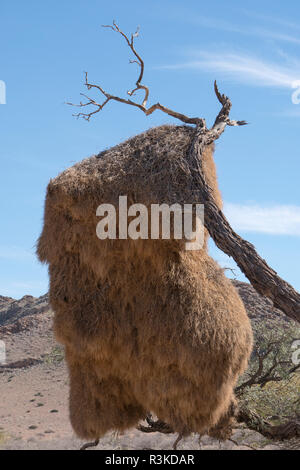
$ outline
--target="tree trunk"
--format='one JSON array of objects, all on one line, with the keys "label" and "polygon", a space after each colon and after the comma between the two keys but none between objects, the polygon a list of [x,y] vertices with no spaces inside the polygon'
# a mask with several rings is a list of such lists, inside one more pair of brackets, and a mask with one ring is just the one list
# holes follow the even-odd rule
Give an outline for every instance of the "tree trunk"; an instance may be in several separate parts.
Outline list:
[{"label": "tree trunk", "polygon": [[300,322],[300,294],[288,283],[278,276],[276,272],[260,257],[256,251],[254,246],[242,238],[234,231],[220,209],[216,205],[210,188],[205,180],[204,173],[202,167],[202,154],[205,146],[210,144],[216,138],[215,133],[224,129],[219,129],[208,131],[198,126],[188,156],[188,160],[192,177],[192,189],[195,194],[204,205],[204,223],[210,235],[219,249],[233,258],[241,270],[249,280],[253,287],[261,294],[272,300],[275,307],[279,309],[289,317],[295,321]]}]

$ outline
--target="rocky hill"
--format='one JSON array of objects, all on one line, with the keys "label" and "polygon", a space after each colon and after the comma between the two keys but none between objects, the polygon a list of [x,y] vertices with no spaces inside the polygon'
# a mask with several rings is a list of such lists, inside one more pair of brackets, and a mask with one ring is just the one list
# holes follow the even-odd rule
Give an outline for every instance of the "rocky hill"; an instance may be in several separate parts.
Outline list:
[{"label": "rocky hill", "polygon": [[248,283],[242,282],[236,280],[232,280],[233,284],[238,289],[239,294],[243,301],[247,311],[248,315],[251,320],[264,320],[273,319],[288,323],[294,322],[279,310],[273,307],[272,301],[266,297],[262,296]]},{"label": "rocky hill", "polygon": [[[50,309],[48,302],[48,295],[46,294],[38,298],[27,295],[18,300],[8,297],[0,296],[0,328],[6,326],[9,331],[9,325],[18,324],[21,328],[22,324],[25,327],[28,322],[24,321],[25,317],[31,317],[32,321],[37,314],[36,320],[41,320],[40,314],[49,313]],[[281,320],[284,322],[288,322],[292,321],[279,310],[273,308],[272,302],[269,299],[258,294],[250,284],[232,279],[233,284],[237,289],[244,303],[251,320],[272,319],[270,318]],[[4,329],[0,329],[0,333],[4,331]]]},{"label": "rocky hill", "polygon": [[43,313],[49,310],[48,299],[48,295],[46,294],[38,298],[28,295],[26,295],[19,300],[16,300],[12,298],[0,296],[0,326],[8,325],[19,320],[24,317],[41,313]]}]

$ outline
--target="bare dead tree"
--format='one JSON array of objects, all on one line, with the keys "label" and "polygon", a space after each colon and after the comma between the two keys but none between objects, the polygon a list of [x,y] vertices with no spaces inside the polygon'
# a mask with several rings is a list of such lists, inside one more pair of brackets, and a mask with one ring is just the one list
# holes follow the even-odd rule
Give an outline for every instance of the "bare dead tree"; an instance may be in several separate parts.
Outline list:
[{"label": "bare dead tree", "polygon": [[89,82],[87,72],[85,72],[85,85],[88,90],[97,89],[104,97],[104,101],[100,103],[87,95],[83,94],[87,101],[77,104],[67,103],[82,108],[93,106],[93,110],[89,112],[80,112],[74,115],[83,118],[89,121],[91,117],[103,109],[108,102],[115,101],[136,107],[149,117],[155,110],[159,110],[187,124],[192,124],[196,126],[194,138],[187,157],[193,179],[193,190],[195,195],[205,206],[205,225],[207,229],[218,248],[228,255],[232,257],[255,289],[261,294],[272,300],[275,307],[279,309],[294,320],[300,322],[300,294],[289,284],[278,276],[276,272],[258,255],[254,246],[234,232],[221,210],[216,205],[211,189],[205,179],[201,158],[205,147],[219,138],[227,126],[238,126],[245,125],[246,121],[234,121],[229,118],[232,103],[227,96],[219,92],[216,81],[214,85],[215,94],[222,107],[211,128],[207,128],[205,119],[197,117],[189,117],[157,103],[147,108],[149,96],[149,88],[142,83],[144,68],[144,63],[141,57],[136,51],[134,41],[139,33],[138,29],[130,38],[121,30],[114,20],[112,25],[104,25],[104,27],[109,28],[121,35],[125,40],[135,57],[131,62],[139,66],[140,72],[134,88],[126,93],[131,97],[138,91],[144,91],[143,101],[139,103],[132,100],[119,97],[108,93],[100,86]]}]

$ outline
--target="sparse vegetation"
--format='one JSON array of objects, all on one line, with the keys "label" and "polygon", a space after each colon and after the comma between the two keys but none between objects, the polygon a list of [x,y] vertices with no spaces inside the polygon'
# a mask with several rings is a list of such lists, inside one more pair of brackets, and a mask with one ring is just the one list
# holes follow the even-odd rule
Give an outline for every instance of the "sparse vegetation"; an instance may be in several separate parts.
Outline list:
[{"label": "sparse vegetation", "polygon": [[6,434],[2,431],[0,431],[0,447],[5,442],[7,438]]},{"label": "sparse vegetation", "polygon": [[46,354],[43,359],[44,359],[44,362],[48,364],[56,364],[61,363],[64,359],[64,348],[61,346],[59,345],[55,345],[57,346],[53,347],[49,354]]},{"label": "sparse vegetation", "polygon": [[247,424],[262,432],[264,424],[278,426],[291,420],[298,420],[300,413],[300,403],[299,399],[300,385],[300,364],[292,364],[292,345],[295,340],[300,337],[300,329],[295,322],[284,323],[277,319],[265,320],[253,321],[253,326],[255,341],[254,347],[249,366],[246,372],[240,379],[236,392],[239,397],[242,410],[250,416]]}]

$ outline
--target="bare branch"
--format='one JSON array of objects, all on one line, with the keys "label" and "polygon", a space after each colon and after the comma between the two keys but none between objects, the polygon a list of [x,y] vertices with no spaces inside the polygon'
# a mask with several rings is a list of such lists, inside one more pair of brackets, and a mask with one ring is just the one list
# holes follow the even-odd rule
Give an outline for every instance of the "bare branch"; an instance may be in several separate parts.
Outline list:
[{"label": "bare branch", "polygon": [[230,272],[234,275],[234,279],[236,279],[236,273],[235,269],[228,267],[223,267],[222,270],[225,271],[232,271]]},{"label": "bare branch", "polygon": [[147,413],[146,419],[148,426],[139,425],[137,428],[138,430],[146,433],[159,432],[166,434],[169,434],[174,433],[174,430],[167,424],[159,419],[155,421],[152,418],[152,417],[151,413]]},{"label": "bare branch", "polygon": [[264,354],[258,353],[258,366],[256,371],[247,381],[243,383],[235,389],[236,394],[239,395],[245,388],[260,384],[260,378],[264,368],[264,362],[269,355],[272,351],[270,347]]},{"label": "bare branch", "polygon": [[[82,112],[75,114],[76,117],[81,117],[89,121],[92,116],[102,110],[105,105],[110,101],[115,101],[136,107],[142,111],[147,116],[151,115],[154,111],[159,110],[187,124],[193,124],[206,130],[206,124],[204,119],[196,117],[189,117],[183,114],[170,109],[162,105],[158,102],[147,109],[147,105],[149,96],[149,88],[145,85],[141,83],[144,75],[144,62],[140,55],[136,51],[134,43],[134,39],[139,36],[139,28],[131,35],[131,39],[121,30],[114,20],[112,25],[102,25],[102,26],[120,34],[125,40],[135,57],[135,59],[130,59],[129,63],[135,63],[140,67],[140,71],[135,88],[126,92],[130,97],[140,90],[144,90],[145,94],[142,103],[138,103],[131,100],[118,97],[110,94],[103,90],[101,86],[94,84],[88,82],[88,75],[85,71],[85,85],[89,91],[94,88],[106,97],[105,102],[101,103],[87,96],[82,94],[88,101],[83,103],[75,104],[68,102],[69,105],[80,107],[93,106],[97,108],[93,111],[88,113]],[[214,140],[219,137],[227,125],[234,126],[245,125],[246,121],[232,121],[228,118],[231,107],[231,103],[228,97],[221,95],[215,81],[215,91],[218,99],[222,105],[222,109],[217,117],[214,125],[210,131],[211,140]]]},{"label": "bare branch", "polygon": [[135,49],[134,44],[134,39],[139,36],[139,26],[135,33],[131,35],[131,40],[129,40],[127,36],[122,32],[114,20],[112,25],[103,25],[103,27],[107,27],[118,33],[122,35],[128,45],[135,56],[137,60],[130,60],[130,63],[137,63],[140,67],[140,73],[138,78],[136,82],[136,88],[132,90],[127,92],[129,96],[133,96],[137,90],[142,89],[145,91],[145,96],[141,106],[146,107],[149,95],[149,90],[147,86],[140,84],[143,78],[144,70],[144,63],[142,59]]},{"label": "bare branch", "polygon": [[97,447],[97,446],[99,443],[99,439],[96,440],[92,442],[89,442],[83,445],[80,449],[81,450],[85,450],[91,447]]},{"label": "bare branch", "polygon": [[237,418],[239,422],[244,422],[248,428],[256,431],[267,437],[274,439],[280,440],[289,439],[300,436],[300,419],[299,415],[292,417],[285,423],[274,426],[267,421],[261,418],[258,414],[251,410],[244,407],[239,409],[239,413]]},{"label": "bare branch", "polygon": [[[272,382],[280,382],[284,380],[288,376],[300,370],[300,364],[290,367],[288,371],[284,374],[280,374],[280,366],[285,366],[290,364],[290,362],[285,360],[279,361],[278,358],[279,351],[274,348],[279,345],[280,341],[269,342],[267,350],[262,352],[256,351],[258,358],[258,366],[256,371],[251,375],[249,379],[236,388],[235,391],[237,395],[241,395],[245,388],[257,385],[261,388],[265,387],[267,383]],[[266,371],[265,367],[266,359],[271,355],[269,354],[274,353],[271,364]]]}]

